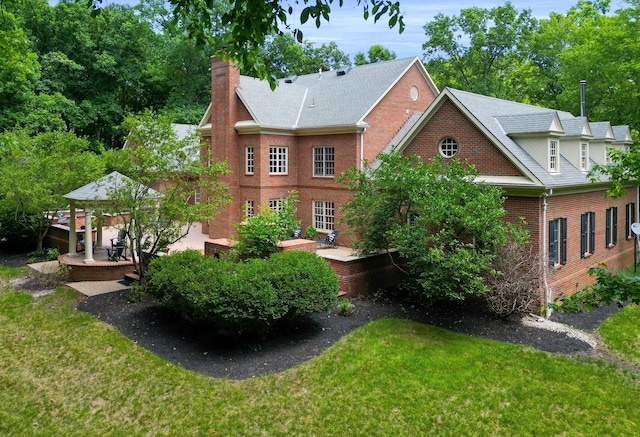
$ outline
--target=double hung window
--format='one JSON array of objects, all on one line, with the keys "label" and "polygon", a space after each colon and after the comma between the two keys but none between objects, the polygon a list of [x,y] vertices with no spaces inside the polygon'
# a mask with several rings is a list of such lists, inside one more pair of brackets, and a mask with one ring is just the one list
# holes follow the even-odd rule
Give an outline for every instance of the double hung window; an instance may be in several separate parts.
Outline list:
[{"label": "double hung window", "polygon": [[272,175],[286,175],[288,172],[288,147],[273,146],[269,148],[269,173]]},{"label": "double hung window", "polygon": [[314,226],[317,230],[324,231],[330,231],[334,230],[335,222],[335,206],[334,202],[322,201],[313,201],[313,220]]},{"label": "double hung window", "polygon": [[581,251],[580,255],[582,259],[594,253],[595,249],[595,212],[587,212],[582,214],[581,215]]},{"label": "double hung window", "polygon": [[549,221],[549,259],[550,267],[554,267],[558,265],[565,265],[567,261],[567,217],[555,219]]},{"label": "double hung window", "polygon": [[333,177],[335,173],[335,151],[334,147],[317,147],[313,149],[314,156],[313,171],[313,176],[326,177]]}]

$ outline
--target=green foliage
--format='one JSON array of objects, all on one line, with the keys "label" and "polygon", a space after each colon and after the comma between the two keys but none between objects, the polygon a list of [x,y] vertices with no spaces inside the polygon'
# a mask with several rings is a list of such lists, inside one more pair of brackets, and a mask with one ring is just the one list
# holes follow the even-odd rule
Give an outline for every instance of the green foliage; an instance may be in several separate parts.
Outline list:
[{"label": "green foliage", "polygon": [[301,222],[295,219],[296,214],[297,192],[291,190],[287,198],[280,199],[281,210],[272,209],[266,203],[260,207],[260,212],[252,217],[246,217],[242,223],[236,225],[238,236],[238,244],[234,247],[234,251],[241,259],[252,258],[264,258],[277,251],[277,243],[291,236],[295,230],[299,228]]},{"label": "green foliage", "polygon": [[147,291],[159,299],[162,305],[196,320],[211,322],[218,326],[236,329],[263,327],[283,318],[306,315],[329,309],[335,301],[338,290],[338,281],[327,262],[314,254],[308,252],[292,251],[274,254],[269,260],[257,258],[238,263],[217,260],[212,257],[205,257],[195,251],[186,251],[155,259],[151,264],[148,273]]},{"label": "green foliage", "polygon": [[[158,116],[149,110],[137,116],[128,116],[122,126],[129,132],[127,148],[107,151],[106,156],[111,168],[129,177],[130,181],[124,180],[116,189],[109,193],[112,203],[113,212],[127,211],[123,227],[130,240],[133,259],[143,288],[147,264],[157,253],[186,236],[191,224],[210,219],[216,214],[219,208],[230,201],[227,188],[220,182],[219,177],[228,172],[225,163],[215,162],[208,166],[207,160],[200,160],[200,143],[195,133],[180,139],[171,126],[172,118],[167,115]],[[200,203],[189,203],[197,189],[204,194]],[[153,184],[162,194],[159,199],[157,192],[149,189]]]},{"label": "green foliage", "polygon": [[396,59],[396,54],[383,46],[379,44],[371,46],[368,51],[368,59],[362,51],[355,54],[354,61],[355,65],[361,65]]},{"label": "green foliage", "polygon": [[336,43],[332,42],[318,46],[310,42],[299,43],[289,34],[281,34],[269,38],[262,49],[262,57],[267,66],[278,79],[293,74],[297,75],[317,73],[319,69],[324,71],[335,70],[350,64],[348,55],[339,50]]},{"label": "green foliage", "polygon": [[517,69],[528,59],[526,46],[538,25],[537,19],[533,18],[529,9],[518,12],[512,3],[508,2],[503,6],[487,9],[473,7],[461,10],[459,16],[448,17],[442,14],[436,15],[432,21],[425,24],[424,28],[427,40],[423,45],[425,55],[429,60],[426,65],[439,84],[477,93],[497,97],[523,101],[525,96],[513,94],[520,89],[513,87],[518,74],[523,72]]},{"label": "green foliage", "polygon": [[615,301],[620,307],[626,302],[630,302],[636,304],[640,304],[640,277],[621,273],[609,270],[605,264],[600,264],[596,267],[589,268],[589,274],[596,277],[596,282],[592,285],[586,287],[582,290],[570,296],[562,295],[555,299],[553,304],[549,304],[552,309],[568,312],[589,311],[600,305],[608,305]]},{"label": "green foliage", "polygon": [[500,190],[485,183],[475,182],[476,169],[456,160],[446,162],[438,157],[427,163],[416,156],[405,157],[395,153],[379,155],[380,166],[367,171],[351,168],[339,180],[351,191],[352,199],[344,205],[346,222],[358,237],[354,247],[362,253],[397,248],[403,264],[411,277],[404,287],[416,291],[419,297],[426,300],[443,298],[462,299],[468,294],[481,294],[487,289],[482,278],[491,270],[496,248],[505,240],[505,230],[501,219],[504,214]]},{"label": "green foliage", "polygon": [[315,240],[318,236],[318,232],[316,228],[314,226],[310,225],[305,229],[304,234],[305,238]]},{"label": "green foliage", "polygon": [[340,298],[336,306],[336,311],[338,315],[344,316],[348,316],[352,315],[355,311],[355,306],[351,301],[350,299],[344,298]]},{"label": "green foliage", "polygon": [[[104,163],[101,157],[89,151],[89,143],[72,133],[60,132],[49,132],[32,136],[25,130],[0,134],[0,194],[0,217],[4,220],[12,220],[12,224],[0,226],[0,231],[22,230],[17,236],[30,235],[38,244],[37,250],[42,250],[42,241],[46,235],[51,224],[51,218],[45,216],[44,211],[50,211],[53,215],[57,210],[66,209],[68,202],[62,196],[102,175],[104,170]],[[11,211],[12,217],[5,213]]]},{"label": "green foliage", "polygon": [[[241,71],[261,79],[268,79],[273,89],[277,85],[275,72],[270,69],[262,55],[261,49],[270,35],[281,34],[280,26],[288,27],[288,20],[294,15],[294,7],[277,1],[263,2],[256,2],[252,0],[236,0],[230,3],[228,8],[212,7],[215,3],[210,0],[203,2],[184,0],[171,0],[176,21],[180,22],[190,37],[200,41],[208,40],[216,50],[216,54],[228,57],[237,63]],[[400,33],[405,29],[399,2],[390,0],[373,0],[365,1],[358,0],[356,4],[363,6],[363,16],[365,20],[371,15],[376,22],[387,14],[389,27],[398,26]],[[318,28],[324,20],[329,21],[333,0],[321,0],[313,1],[305,0],[299,17],[301,26],[311,19]],[[299,43],[303,42],[304,36],[300,28],[294,28],[293,34]],[[338,4],[342,7],[343,1],[339,0]]]}]

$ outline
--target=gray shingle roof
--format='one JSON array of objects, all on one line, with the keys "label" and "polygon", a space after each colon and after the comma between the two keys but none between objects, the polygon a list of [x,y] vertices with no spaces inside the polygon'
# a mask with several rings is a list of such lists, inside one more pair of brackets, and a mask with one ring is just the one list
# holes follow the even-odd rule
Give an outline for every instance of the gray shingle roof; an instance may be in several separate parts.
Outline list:
[{"label": "gray shingle roof", "polygon": [[612,128],[616,142],[630,143],[632,142],[631,137],[630,130],[628,125],[623,125],[621,126],[613,126]]},{"label": "gray shingle roof", "polygon": [[352,67],[345,75],[337,75],[335,70],[299,76],[291,83],[285,83],[283,78],[274,92],[266,82],[245,76],[240,76],[240,86],[236,92],[258,124],[264,127],[287,129],[300,129],[355,125],[363,119],[376,103],[391,87],[412,64],[421,62],[416,57]]},{"label": "gray shingle roof", "polygon": [[[130,178],[116,171],[115,171],[95,181],[90,183],[68,193],[63,196],[65,199],[75,201],[87,201],[99,203],[106,203],[111,200],[110,193],[126,184],[135,183]],[[161,193],[151,188],[148,188],[150,196],[161,197]]]},{"label": "gray shingle roof", "polygon": [[590,122],[589,125],[592,130],[593,138],[599,140],[614,140],[608,135],[608,131],[611,126],[609,122]]},{"label": "gray shingle roof", "polygon": [[548,133],[554,131],[553,126],[556,116],[556,111],[547,111],[547,112],[523,114],[505,115],[496,117],[506,134],[531,133]]},{"label": "gray shingle roof", "polygon": [[[487,131],[506,152],[515,164],[531,176],[538,185],[550,188],[575,186],[590,184],[586,174],[575,167],[562,155],[562,147],[560,147],[560,173],[551,173],[544,168],[518,144],[516,139],[510,137],[507,133],[535,133],[544,132],[545,126],[548,132],[550,115],[557,116],[561,123],[564,131],[577,132],[578,126],[584,126],[584,120],[569,113],[480,95],[468,92],[446,88],[436,101],[447,96],[469,114],[473,122]],[[429,117],[430,109],[424,115]],[[532,123],[527,127],[526,122]]]}]

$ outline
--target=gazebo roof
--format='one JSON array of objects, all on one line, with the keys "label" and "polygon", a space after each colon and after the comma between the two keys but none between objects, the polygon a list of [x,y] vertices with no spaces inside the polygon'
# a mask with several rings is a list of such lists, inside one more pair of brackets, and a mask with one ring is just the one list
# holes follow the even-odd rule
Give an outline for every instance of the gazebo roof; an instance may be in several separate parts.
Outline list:
[{"label": "gazebo roof", "polygon": [[[63,196],[66,200],[81,202],[85,202],[89,201],[103,203],[111,202],[110,193],[116,190],[126,184],[135,184],[136,182],[124,175],[114,170],[113,172],[96,181],[90,183],[68,193]],[[161,197],[162,193],[148,187],[149,194],[154,197]]]}]

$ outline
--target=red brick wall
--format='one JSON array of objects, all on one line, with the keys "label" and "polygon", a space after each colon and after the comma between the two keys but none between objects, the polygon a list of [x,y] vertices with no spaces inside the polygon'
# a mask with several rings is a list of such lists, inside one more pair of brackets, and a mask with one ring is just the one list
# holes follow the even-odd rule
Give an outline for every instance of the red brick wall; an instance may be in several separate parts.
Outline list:
[{"label": "red brick wall", "polygon": [[[547,277],[548,284],[552,290],[552,298],[561,293],[571,294],[593,283],[594,279],[588,275],[587,269],[600,263],[606,263],[610,269],[622,269],[633,265],[633,252],[634,240],[627,240],[625,229],[625,207],[627,203],[635,203],[635,189],[619,200],[605,197],[605,190],[587,193],[553,196],[548,197],[547,216],[547,222],[543,226],[548,226],[548,220],[567,217],[567,264],[557,269],[551,269]],[[591,211],[595,212],[595,252],[587,258],[580,258],[580,214]],[[610,207],[618,207],[618,231],[617,244],[611,248],[605,247],[606,209]]]},{"label": "red brick wall", "polygon": [[[429,87],[418,67],[414,64],[389,92],[363,120],[371,126],[364,133],[365,159],[373,161],[378,153],[387,146],[400,129],[415,112],[423,113],[435,99],[435,94]],[[414,101],[411,97],[410,92],[412,85],[418,89],[418,99]]]},{"label": "red brick wall", "polygon": [[481,175],[521,176],[522,174],[488,139],[475,125],[450,102],[446,100],[422,130],[405,150],[404,154],[414,154],[426,158],[430,158],[434,156],[440,156],[439,144],[442,139],[452,136],[458,143],[459,151],[455,157],[460,160],[467,160],[475,165]]}]

